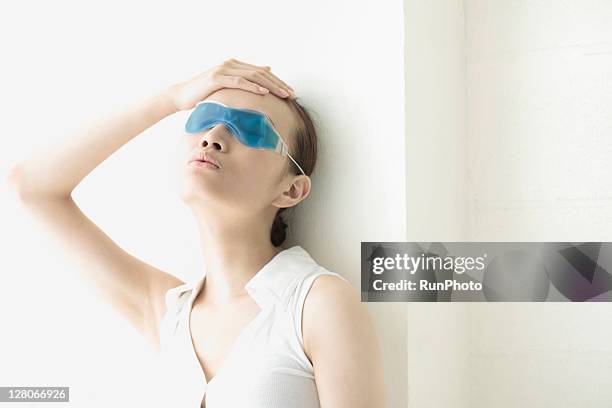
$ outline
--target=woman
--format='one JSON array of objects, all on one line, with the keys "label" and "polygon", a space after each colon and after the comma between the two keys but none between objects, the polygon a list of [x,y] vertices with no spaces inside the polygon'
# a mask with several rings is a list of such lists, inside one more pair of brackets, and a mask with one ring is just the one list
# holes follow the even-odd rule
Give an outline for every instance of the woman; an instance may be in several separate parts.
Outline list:
[{"label": "woman", "polygon": [[[319,266],[301,246],[282,249],[286,226],[281,213],[308,197],[316,158],[316,135],[308,114],[297,102],[293,89],[266,68],[231,59],[192,78],[173,85],[96,124],[64,145],[53,148],[14,166],[10,178],[23,204],[34,212],[78,260],[83,262],[87,279],[116,311],[133,325],[160,352],[167,369],[172,407],[381,407],[385,405],[381,361],[373,325],[356,292],[344,278]],[[79,181],[117,149],[160,120],[176,112],[193,109],[183,134],[184,158],[179,168],[180,196],[194,214],[201,235],[205,272],[196,282],[186,283],[126,253],[81,212],[70,196]]]}]

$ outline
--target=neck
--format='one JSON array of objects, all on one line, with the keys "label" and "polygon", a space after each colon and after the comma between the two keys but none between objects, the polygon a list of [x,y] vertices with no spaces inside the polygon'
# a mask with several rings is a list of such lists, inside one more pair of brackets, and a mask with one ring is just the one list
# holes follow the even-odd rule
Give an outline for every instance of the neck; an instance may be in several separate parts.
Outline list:
[{"label": "neck", "polygon": [[196,213],[206,274],[205,284],[202,290],[202,298],[211,306],[229,302],[245,295],[245,284],[274,257],[284,249],[273,245],[270,239],[270,230],[274,214],[266,216],[251,216],[241,219],[234,217],[211,217],[209,211],[206,216]]}]

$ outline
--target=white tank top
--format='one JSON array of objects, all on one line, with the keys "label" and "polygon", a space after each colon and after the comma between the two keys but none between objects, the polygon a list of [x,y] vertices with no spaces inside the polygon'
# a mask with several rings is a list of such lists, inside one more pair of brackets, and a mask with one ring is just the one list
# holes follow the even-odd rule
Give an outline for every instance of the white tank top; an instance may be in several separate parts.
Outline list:
[{"label": "white tank top", "polygon": [[195,282],[190,282],[168,290],[165,298],[167,310],[162,320],[160,330],[160,360],[163,369],[162,376],[165,386],[161,393],[165,405],[177,408],[224,408],[228,407],[245,408],[319,408],[319,402],[313,368],[304,351],[301,324],[302,310],[307,293],[317,277],[325,274],[345,278],[320,266],[302,247],[296,245],[279,253],[258,271],[244,287],[261,309],[260,313],[241,331],[218,371],[208,384],[194,349],[188,323],[193,301],[203,286],[205,274]]}]

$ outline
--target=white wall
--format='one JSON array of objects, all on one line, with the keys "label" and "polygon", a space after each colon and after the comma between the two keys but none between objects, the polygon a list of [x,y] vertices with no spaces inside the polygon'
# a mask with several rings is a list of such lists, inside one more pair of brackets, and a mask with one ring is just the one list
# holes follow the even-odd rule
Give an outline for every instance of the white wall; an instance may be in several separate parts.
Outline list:
[{"label": "white wall", "polygon": [[[463,0],[433,1],[405,0],[406,51],[406,115],[407,233],[408,241],[426,242],[435,241],[461,241],[465,239],[467,222],[466,158],[465,25]],[[407,307],[408,397],[410,407],[420,408],[431,407],[468,407],[469,392],[468,363],[468,325],[467,304],[409,303]]]},{"label": "white wall", "polygon": [[[321,125],[319,166],[313,179],[313,193],[300,210],[289,244],[301,244],[323,265],[346,276],[359,289],[360,241],[405,240],[406,218],[404,113],[403,24],[401,1],[361,2],[315,0],[305,3],[275,1],[173,2],[109,2],[97,3],[57,2],[15,3],[1,12],[0,34],[4,43],[1,82],[3,88],[0,163],[4,176],[10,165],[34,148],[60,141],[94,118],[107,113],[175,81],[182,80],[231,57],[262,65],[270,65],[275,73],[290,83]],[[0,338],[0,384],[70,385],[72,406],[104,407],[121,400],[131,406],[145,406],[151,381],[150,356],[136,332],[115,317],[78,283],[76,273],[46,237],[42,235],[2,192],[2,230],[0,237],[4,249],[0,309],[4,329]],[[84,180],[75,193],[82,210],[127,251],[183,279],[195,279],[201,269],[197,230],[188,211],[174,195],[168,170],[169,156],[186,116],[179,113],[154,126],[119,150]],[[383,349],[390,408],[406,406],[405,307],[400,304],[370,304]],[[117,387],[115,395],[106,394],[102,386]]]},{"label": "white wall", "polygon": [[[413,241],[610,241],[612,237],[612,166],[610,161],[612,117],[612,24],[612,3],[607,1],[503,0],[432,1],[405,0],[406,27],[407,235]],[[612,312],[606,304],[519,304],[458,303],[449,305],[408,304],[407,308],[409,407],[599,407],[610,406],[612,369]]]},{"label": "white wall", "polygon": [[[469,200],[469,241],[612,241],[612,165],[610,160],[612,119],[612,3],[608,1],[578,0],[504,1],[466,0]],[[471,305],[471,397],[473,407],[562,407],[609,406],[612,399],[612,309],[604,304],[475,304]]]}]

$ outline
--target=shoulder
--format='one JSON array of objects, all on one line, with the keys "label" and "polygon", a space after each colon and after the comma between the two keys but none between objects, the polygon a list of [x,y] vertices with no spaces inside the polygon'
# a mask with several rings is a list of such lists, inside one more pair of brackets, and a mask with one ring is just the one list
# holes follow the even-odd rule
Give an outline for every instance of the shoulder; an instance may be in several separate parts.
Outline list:
[{"label": "shoulder", "polygon": [[353,286],[344,278],[337,274],[328,272],[324,269],[322,274],[317,274],[311,286],[307,297],[305,303],[310,309],[314,309],[324,307],[350,307],[350,305],[356,306],[361,304],[359,294]]},{"label": "shoulder", "polygon": [[334,335],[337,339],[354,335],[355,327],[367,325],[369,318],[367,310],[360,300],[360,294],[347,280],[336,274],[321,274],[316,277],[304,301],[302,322],[303,328],[304,348],[309,358],[317,350],[324,339],[329,345],[329,335]]},{"label": "shoulder", "polygon": [[348,281],[337,276],[322,275],[315,280],[305,301],[303,318],[304,332],[304,351],[311,363],[314,370],[321,406],[338,406],[383,407],[385,403],[382,358],[374,323],[364,303],[360,302],[360,294]]}]

